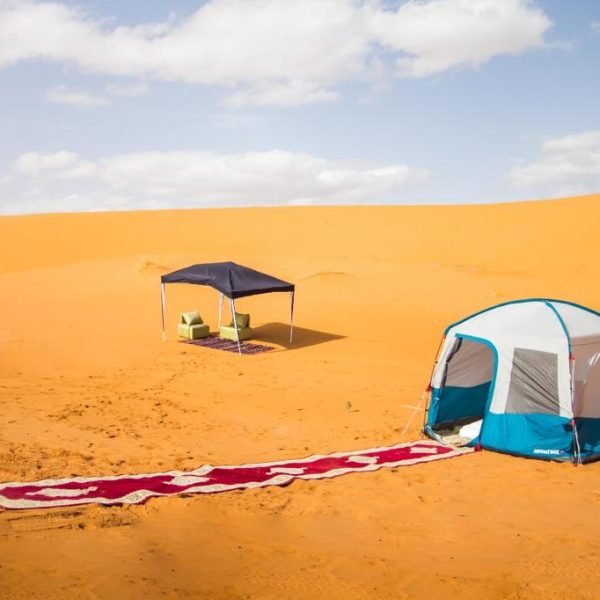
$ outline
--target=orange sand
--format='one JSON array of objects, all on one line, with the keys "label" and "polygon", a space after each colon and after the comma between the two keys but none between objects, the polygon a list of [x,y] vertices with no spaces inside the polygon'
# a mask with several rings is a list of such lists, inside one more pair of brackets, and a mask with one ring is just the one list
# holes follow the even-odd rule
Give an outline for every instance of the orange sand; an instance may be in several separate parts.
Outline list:
[{"label": "orange sand", "polygon": [[[0,222],[0,480],[144,472],[287,458],[395,443],[425,385],[444,325],[477,309],[512,298],[538,296],[564,298],[600,309],[600,196],[546,202],[466,207],[313,207],[5,217]],[[289,487],[198,497],[152,500],[146,506],[0,513],[0,597],[5,598],[376,598],[600,598],[599,550],[600,463],[580,468],[483,452],[459,459],[320,482],[296,482]],[[167,293],[169,342],[160,343],[159,274],[188,264],[231,259],[297,283],[297,344],[286,348],[288,295],[261,296],[240,301],[238,310],[251,312],[261,340],[283,344],[281,351],[247,358],[176,343],[173,333],[178,312],[198,308],[209,322],[216,325],[217,295],[210,289],[171,285]],[[420,414],[406,438],[418,437]]]}]

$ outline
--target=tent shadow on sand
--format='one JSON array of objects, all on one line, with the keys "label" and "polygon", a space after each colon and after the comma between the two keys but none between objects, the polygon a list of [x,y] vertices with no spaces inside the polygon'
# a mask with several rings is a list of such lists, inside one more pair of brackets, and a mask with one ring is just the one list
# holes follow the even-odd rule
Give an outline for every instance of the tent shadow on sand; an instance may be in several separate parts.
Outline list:
[{"label": "tent shadow on sand", "polygon": [[276,345],[290,350],[302,348],[316,345],[336,340],[345,339],[346,336],[315,330],[294,326],[293,335],[293,342],[289,344],[289,325],[284,323],[274,322],[253,327],[253,341],[259,343],[263,342]]}]

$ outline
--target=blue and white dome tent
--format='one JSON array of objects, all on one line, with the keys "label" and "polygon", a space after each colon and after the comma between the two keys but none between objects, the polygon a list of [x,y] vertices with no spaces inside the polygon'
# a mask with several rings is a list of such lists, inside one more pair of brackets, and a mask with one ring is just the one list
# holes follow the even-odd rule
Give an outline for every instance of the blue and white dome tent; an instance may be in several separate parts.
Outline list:
[{"label": "blue and white dome tent", "polygon": [[516,455],[564,461],[584,462],[600,458],[600,313],[576,304],[560,300],[540,299],[527,299],[500,304],[486,309],[449,326],[446,330],[430,382],[431,394],[424,427],[425,434],[439,439],[442,434],[458,430],[469,439],[468,445]]}]

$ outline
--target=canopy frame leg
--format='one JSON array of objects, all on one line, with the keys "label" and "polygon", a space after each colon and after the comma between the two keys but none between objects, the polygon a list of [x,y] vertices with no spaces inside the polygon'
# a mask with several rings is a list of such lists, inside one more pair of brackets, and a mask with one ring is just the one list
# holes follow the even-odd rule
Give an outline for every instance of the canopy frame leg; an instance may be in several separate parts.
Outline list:
[{"label": "canopy frame leg", "polygon": [[236,339],[238,348],[238,352],[240,356],[242,355],[241,346],[239,336],[239,332],[236,315],[235,306],[235,302],[233,298],[230,298],[230,309],[232,314],[234,326],[236,333]]},{"label": "canopy frame leg", "polygon": [[218,329],[220,330],[222,319],[222,310],[224,299],[224,294],[221,292],[219,292],[218,314]]},{"label": "canopy frame leg", "polygon": [[166,304],[165,293],[165,286],[162,282],[160,287],[161,307],[161,314],[162,336],[162,342],[166,341],[165,317]]},{"label": "canopy frame leg", "polygon": [[294,318],[294,311],[295,295],[295,291],[291,291],[290,294],[291,298],[290,307],[290,330],[289,343],[292,344],[293,340]]}]

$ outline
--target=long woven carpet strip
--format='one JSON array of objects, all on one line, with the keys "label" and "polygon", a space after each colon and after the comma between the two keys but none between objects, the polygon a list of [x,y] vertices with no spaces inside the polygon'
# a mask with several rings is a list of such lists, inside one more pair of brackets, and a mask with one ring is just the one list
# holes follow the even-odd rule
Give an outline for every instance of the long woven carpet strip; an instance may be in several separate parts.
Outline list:
[{"label": "long woven carpet strip", "polygon": [[215,493],[233,490],[252,489],[270,486],[286,486],[296,479],[313,480],[330,478],[352,473],[375,471],[379,469],[405,466],[459,456],[471,452],[471,448],[455,448],[432,441],[426,440],[352,452],[342,452],[326,455],[314,455],[304,459],[218,467],[206,465],[189,472],[175,471],[163,473],[101,477],[78,477],[66,479],[49,479],[30,483],[14,482],[0,484],[0,507],[7,509],[36,509],[69,506],[92,503],[107,505],[143,503],[151,497]]},{"label": "long woven carpet strip", "polygon": [[[185,343],[203,347],[231,352],[238,353],[238,346],[236,342],[213,336],[209,336],[205,338],[194,340],[182,340],[182,343]],[[241,354],[257,354],[274,350],[275,348],[271,346],[263,345],[243,341],[240,342]]]}]

